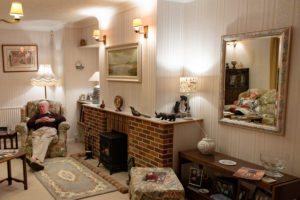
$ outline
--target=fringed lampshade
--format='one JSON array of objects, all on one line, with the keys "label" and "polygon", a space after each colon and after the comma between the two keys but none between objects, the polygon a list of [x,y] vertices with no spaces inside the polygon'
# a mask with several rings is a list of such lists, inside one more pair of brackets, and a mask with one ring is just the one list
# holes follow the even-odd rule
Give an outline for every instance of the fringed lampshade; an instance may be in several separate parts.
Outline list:
[{"label": "fringed lampshade", "polygon": [[59,82],[56,78],[52,71],[51,65],[49,64],[44,64],[39,66],[39,69],[37,77],[31,79],[31,84],[35,86],[44,86],[45,88],[45,99],[47,99],[47,91],[46,86],[56,86],[60,83]]}]

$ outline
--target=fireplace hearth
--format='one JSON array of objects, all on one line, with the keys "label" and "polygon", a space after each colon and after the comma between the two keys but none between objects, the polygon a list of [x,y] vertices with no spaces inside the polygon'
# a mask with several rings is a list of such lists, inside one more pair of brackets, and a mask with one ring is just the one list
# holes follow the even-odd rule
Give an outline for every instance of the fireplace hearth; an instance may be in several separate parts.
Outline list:
[{"label": "fireplace hearth", "polygon": [[113,131],[110,132],[100,133],[100,156],[98,166],[99,166],[101,162],[106,168],[110,170],[110,175],[115,172],[122,171],[127,171],[127,135],[113,130]]}]

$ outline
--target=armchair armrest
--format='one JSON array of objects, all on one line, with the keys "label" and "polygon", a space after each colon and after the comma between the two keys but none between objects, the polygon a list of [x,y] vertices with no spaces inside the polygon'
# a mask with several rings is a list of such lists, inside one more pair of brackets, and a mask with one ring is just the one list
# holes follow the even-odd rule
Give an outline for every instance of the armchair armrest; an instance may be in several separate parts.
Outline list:
[{"label": "armchair armrest", "polygon": [[28,132],[28,129],[26,123],[22,122],[23,123],[20,123],[15,126],[15,130],[20,133],[22,137],[26,136]]},{"label": "armchair armrest", "polygon": [[67,131],[70,127],[69,122],[63,121],[65,122],[61,122],[58,127],[58,131],[60,132],[61,131]]}]

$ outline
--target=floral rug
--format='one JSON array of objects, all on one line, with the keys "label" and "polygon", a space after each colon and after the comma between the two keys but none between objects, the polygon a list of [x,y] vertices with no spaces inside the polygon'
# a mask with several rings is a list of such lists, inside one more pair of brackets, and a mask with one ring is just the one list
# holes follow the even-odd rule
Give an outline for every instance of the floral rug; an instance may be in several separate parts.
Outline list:
[{"label": "floral rug", "polygon": [[45,160],[45,169],[34,173],[38,179],[44,186],[52,195],[55,199],[60,200],[62,199],[67,200],[72,200],[79,199],[102,194],[110,192],[117,191],[116,187],[115,187],[96,174],[88,168],[74,159],[70,157],[65,157],[63,158],[54,158]]}]

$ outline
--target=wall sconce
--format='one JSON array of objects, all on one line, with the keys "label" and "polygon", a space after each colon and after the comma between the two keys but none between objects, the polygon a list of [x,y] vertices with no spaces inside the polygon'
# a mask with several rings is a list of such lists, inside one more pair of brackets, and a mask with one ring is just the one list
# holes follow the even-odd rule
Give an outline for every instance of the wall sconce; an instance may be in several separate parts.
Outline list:
[{"label": "wall sconce", "polygon": [[9,14],[14,17],[14,20],[9,21],[11,20],[0,19],[0,21],[2,21],[8,23],[12,23],[19,22],[21,17],[25,16],[23,14],[22,3],[18,2],[12,2],[11,9]]},{"label": "wall sconce", "polygon": [[148,38],[148,25],[145,25],[145,27],[142,23],[142,20],[140,18],[137,18],[133,19],[133,25],[135,32],[140,34],[144,34],[144,38]]},{"label": "wall sconce", "polygon": [[104,45],[106,45],[106,35],[103,35],[101,40],[100,38],[101,36],[101,33],[99,29],[95,29],[93,32],[93,36],[96,41],[99,42],[103,42]]},{"label": "wall sconce", "polygon": [[237,42],[236,40],[232,40],[232,41],[227,43],[227,45],[231,45],[235,48],[236,48]]}]

